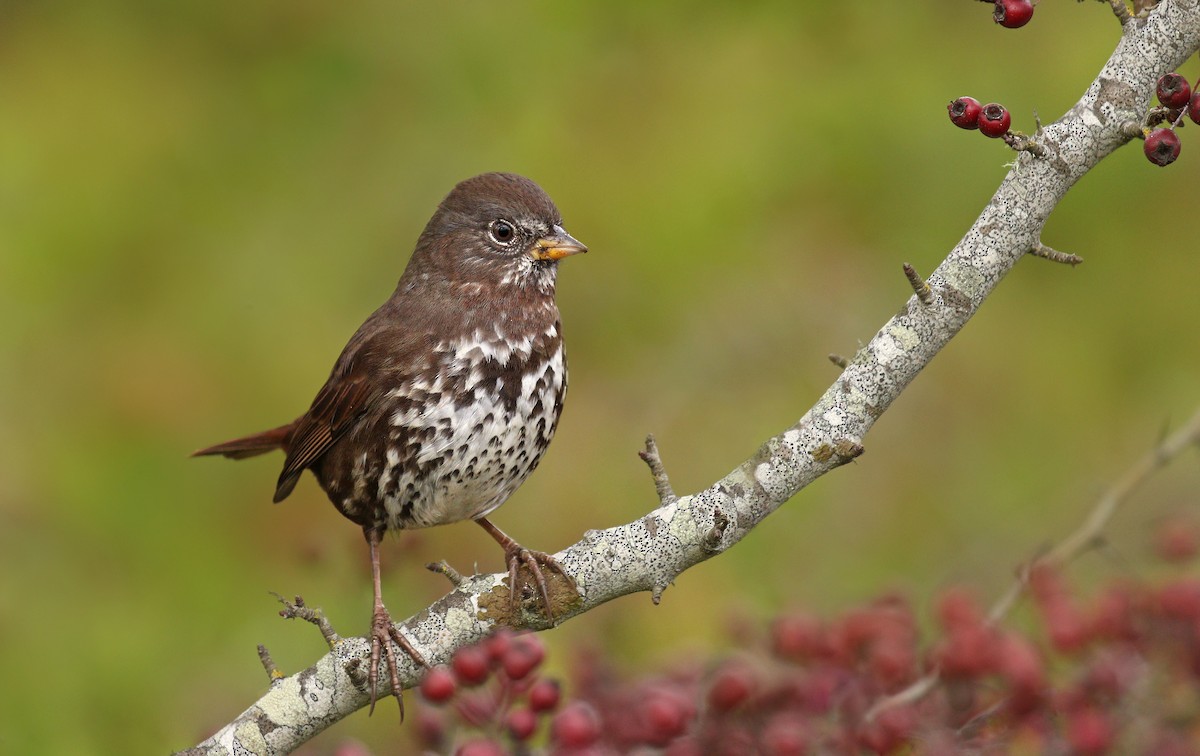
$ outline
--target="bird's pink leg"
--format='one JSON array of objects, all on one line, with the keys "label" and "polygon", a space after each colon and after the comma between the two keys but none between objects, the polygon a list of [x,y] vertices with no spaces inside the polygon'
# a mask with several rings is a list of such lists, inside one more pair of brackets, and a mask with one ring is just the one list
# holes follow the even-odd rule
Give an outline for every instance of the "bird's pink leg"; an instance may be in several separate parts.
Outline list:
[{"label": "bird's pink leg", "polygon": [[420,654],[398,630],[382,601],[380,560],[379,549],[384,530],[378,527],[364,527],[364,534],[369,546],[374,592],[374,603],[371,630],[370,690],[370,713],[373,713],[377,699],[378,666],[382,655],[385,659],[392,690],[398,701],[402,722],[404,717],[404,707],[396,657],[391,642],[393,641],[420,666],[429,666]]}]

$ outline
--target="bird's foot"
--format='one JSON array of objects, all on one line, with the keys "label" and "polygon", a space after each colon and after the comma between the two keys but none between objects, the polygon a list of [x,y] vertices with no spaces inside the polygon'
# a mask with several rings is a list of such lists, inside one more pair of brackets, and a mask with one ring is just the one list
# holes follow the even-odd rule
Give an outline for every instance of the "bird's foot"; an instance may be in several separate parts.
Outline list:
[{"label": "bird's foot", "polygon": [[421,655],[399,631],[382,602],[376,602],[371,629],[371,648],[369,694],[370,692],[370,707],[369,714],[373,713],[377,699],[378,667],[382,656],[385,661],[392,692],[397,699],[402,722],[404,718],[404,707],[396,654],[392,644],[393,640],[418,666],[428,667],[427,663]]},{"label": "bird's foot", "polygon": [[558,574],[572,592],[577,590],[575,582],[555,559],[546,553],[525,548],[490,522],[486,517],[480,517],[475,520],[505,551],[505,563],[508,568],[512,610],[515,614],[519,612],[520,600],[526,585],[520,581],[521,567],[525,567],[528,574],[532,576],[545,609],[546,616],[552,624],[555,620],[553,608],[543,567]]},{"label": "bird's foot", "polygon": [[505,547],[505,560],[508,567],[513,612],[518,611],[521,596],[524,592],[525,584],[519,581],[522,575],[520,567],[524,567],[533,580],[543,604],[547,618],[553,623],[555,618],[547,581],[543,568],[558,573],[573,589],[575,584],[572,578],[566,573],[561,565],[548,553],[527,549],[514,541]]}]

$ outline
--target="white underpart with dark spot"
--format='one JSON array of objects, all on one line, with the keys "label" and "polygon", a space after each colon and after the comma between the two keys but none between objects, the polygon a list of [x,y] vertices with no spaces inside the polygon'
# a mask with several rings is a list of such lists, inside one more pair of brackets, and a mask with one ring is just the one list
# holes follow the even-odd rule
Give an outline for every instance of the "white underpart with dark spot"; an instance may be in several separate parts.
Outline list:
[{"label": "white underpart with dark spot", "polygon": [[[552,438],[565,387],[565,364],[556,326],[552,326],[537,337],[554,339],[559,345],[553,353],[532,363],[534,338],[511,340],[498,327],[486,332],[476,329],[468,338],[438,345],[437,351],[448,356],[447,366],[430,384],[413,387],[442,398],[393,415],[391,425],[408,428],[414,437],[428,436],[415,456],[415,465],[399,465],[399,456],[392,451],[378,480],[378,496],[387,511],[388,528],[418,528],[480,517],[500,506],[530,475]],[[514,407],[504,399],[505,379],[521,379]],[[450,398],[464,390],[473,392],[473,398],[461,406]],[[520,365],[520,371],[503,370]],[[507,386],[510,396],[515,387]]]}]

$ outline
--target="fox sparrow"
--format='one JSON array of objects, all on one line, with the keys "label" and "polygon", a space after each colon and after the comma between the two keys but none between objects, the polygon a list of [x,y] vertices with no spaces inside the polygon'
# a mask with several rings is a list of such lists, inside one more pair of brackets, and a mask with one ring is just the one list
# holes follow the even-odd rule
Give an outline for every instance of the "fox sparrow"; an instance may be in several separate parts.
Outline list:
[{"label": "fox sparrow", "polygon": [[558,260],[587,250],[561,227],[561,216],[551,199],[534,182],[514,174],[488,173],[461,182],[447,195],[427,225],[393,294],[352,336],[307,412],[289,424],[196,451],[194,455],[223,455],[237,460],[280,448],[287,454],[273,501],[288,497],[305,468],[311,470],[339,512],[362,528],[369,547],[374,587],[370,689],[372,711],[376,700],[376,673],[383,652],[395,696],[401,695],[393,641],[421,665],[425,662],[393,624],[381,597],[379,546],[384,532],[475,520],[504,548],[514,602],[520,565],[534,578],[548,614],[552,611],[541,566],[563,572],[549,555],[525,549],[486,519],[534,470],[556,430],[568,381],[555,290]]}]

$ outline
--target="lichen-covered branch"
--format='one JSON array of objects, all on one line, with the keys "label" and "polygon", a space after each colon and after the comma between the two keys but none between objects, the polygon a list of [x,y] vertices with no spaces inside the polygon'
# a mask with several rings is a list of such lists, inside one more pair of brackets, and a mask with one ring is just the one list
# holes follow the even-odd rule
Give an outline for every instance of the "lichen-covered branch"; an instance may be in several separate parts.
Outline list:
[{"label": "lichen-covered branch", "polygon": [[[1040,151],[1018,151],[1012,168],[969,231],[926,280],[928,303],[914,295],[847,364],[836,381],[802,418],[762,445],[751,457],[703,491],[675,498],[656,471],[661,506],[630,524],[584,534],[583,539],[554,556],[576,582],[577,592],[560,575],[548,574],[555,620],[562,622],[615,598],[644,590],[657,596],[687,568],[723,552],[809,483],[863,453],[862,441],[872,425],[951,338],[958,333],[997,284],[1028,251],[1041,248],[1040,233],[1047,218],[1071,186],[1102,159],[1132,138],[1125,125],[1142,123],[1158,76],[1177,67],[1200,47],[1200,4],[1195,0],[1164,0],[1152,12],[1124,23],[1116,50],[1077,104],[1036,136]],[[370,647],[364,638],[338,638],[331,652],[303,671],[275,681],[258,701],[190,753],[286,753],[367,703],[366,674],[377,675],[381,691],[387,689],[387,675],[367,668]],[[477,642],[498,625],[536,629],[548,627],[537,596],[522,597],[514,611],[506,573],[469,577],[439,601],[402,623],[404,634],[431,664],[445,663],[456,649]],[[420,671],[400,653],[402,685],[416,684]]]}]

